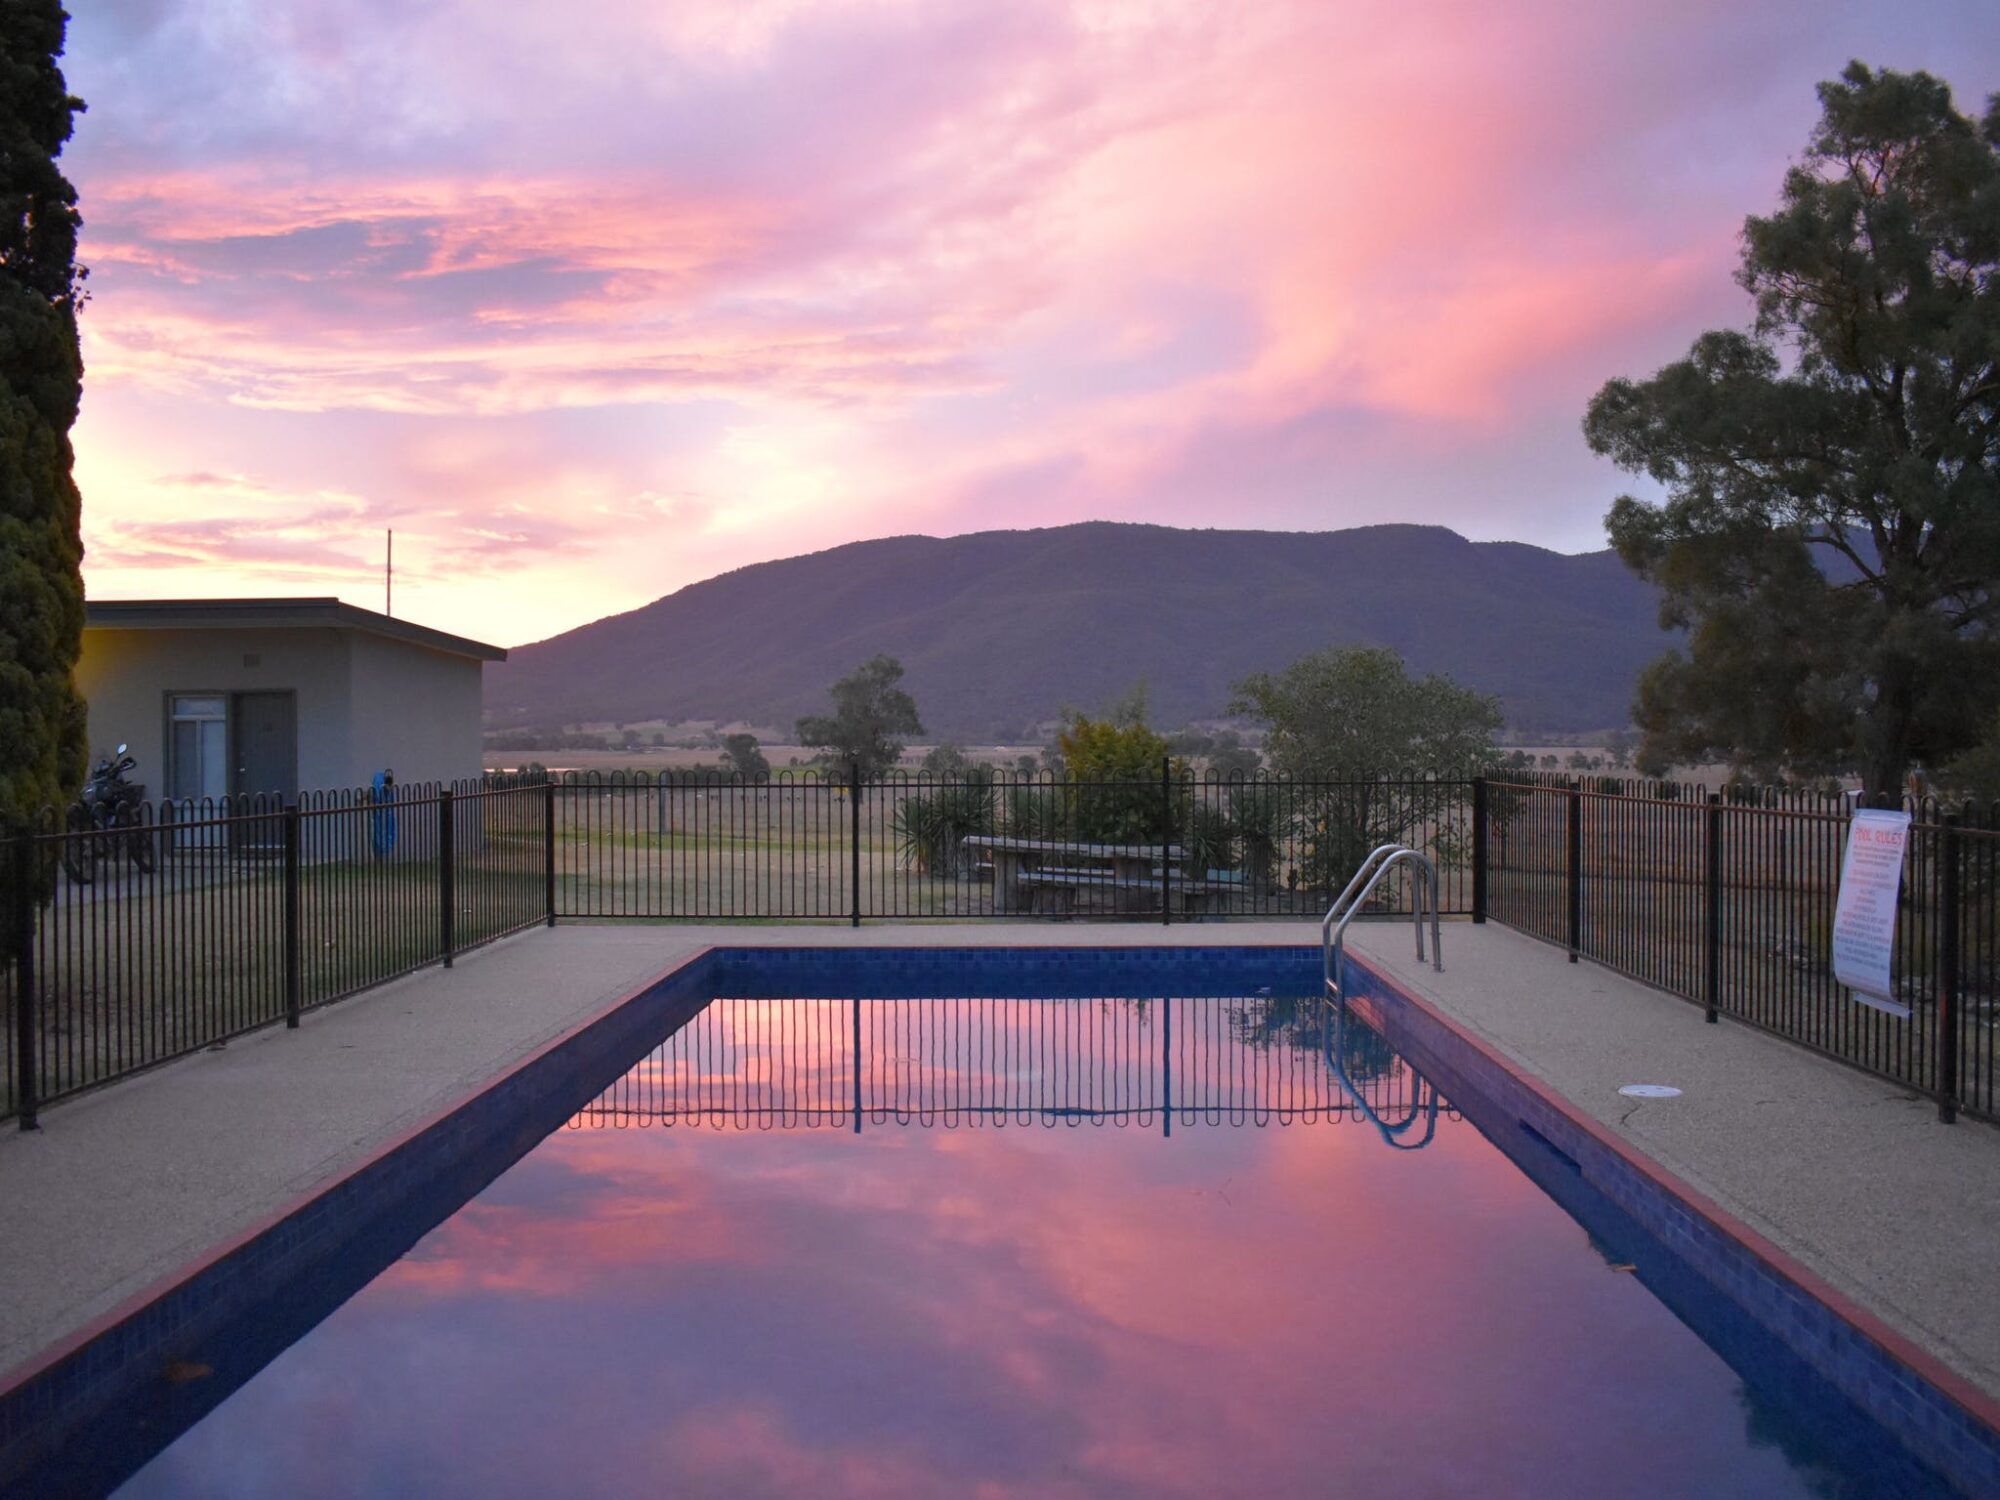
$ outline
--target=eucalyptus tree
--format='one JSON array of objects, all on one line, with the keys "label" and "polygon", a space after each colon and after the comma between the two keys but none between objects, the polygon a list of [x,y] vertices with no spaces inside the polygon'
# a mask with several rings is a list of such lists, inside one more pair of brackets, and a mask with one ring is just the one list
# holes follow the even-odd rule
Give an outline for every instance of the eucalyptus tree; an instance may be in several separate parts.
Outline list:
[{"label": "eucalyptus tree", "polygon": [[833,684],[829,691],[833,706],[832,714],[801,717],[795,724],[800,744],[821,751],[820,759],[831,774],[856,767],[863,782],[874,782],[897,764],[907,739],[924,731],[913,697],[899,685],[905,669],[895,657],[879,654]]},{"label": "eucalyptus tree", "polygon": [[1229,709],[1266,725],[1265,750],[1275,770],[1300,782],[1300,884],[1312,889],[1335,889],[1377,845],[1415,839],[1449,862],[1470,853],[1453,835],[1466,781],[1498,764],[1491,740],[1503,723],[1497,700],[1436,673],[1412,678],[1396,651],[1378,647],[1332,647],[1306,654],[1277,674],[1256,674],[1237,684]]},{"label": "eucalyptus tree", "polygon": [[1756,306],[1748,329],[1704,332],[1686,357],[1642,381],[1613,379],[1594,396],[1583,423],[1591,448],[1662,487],[1661,500],[1619,497],[1605,524],[1623,560],[1662,589],[1662,623],[1687,631],[1686,643],[1643,673],[1634,706],[1644,767],[1721,758],[1760,774],[1860,771],[1871,796],[1895,795],[1914,767],[1940,767],[1978,743],[2000,697],[2000,137],[2000,94],[1978,122],[1956,110],[1948,86],[1928,74],[1875,71],[1858,62],[1818,89],[1823,113],[1772,214],[1745,221],[1738,279]]},{"label": "eucalyptus tree", "polygon": [[725,734],[722,740],[722,767],[741,781],[748,783],[767,782],[771,777],[771,767],[755,735],[747,732]]}]

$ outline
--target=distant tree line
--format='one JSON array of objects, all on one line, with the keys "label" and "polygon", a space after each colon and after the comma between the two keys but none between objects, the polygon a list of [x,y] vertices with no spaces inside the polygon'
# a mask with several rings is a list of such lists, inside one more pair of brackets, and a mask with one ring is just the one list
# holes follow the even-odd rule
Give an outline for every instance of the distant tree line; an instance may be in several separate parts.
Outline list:
[{"label": "distant tree line", "polygon": [[[1240,873],[1257,887],[1277,880],[1276,851],[1289,837],[1303,853],[1283,878],[1292,885],[1320,892],[1343,880],[1370,848],[1428,829],[1433,846],[1448,845],[1446,802],[1462,797],[1464,780],[1500,765],[1491,741],[1502,720],[1497,701],[1437,675],[1412,678],[1398,653],[1384,648],[1332,647],[1306,655],[1278,674],[1256,674],[1238,684],[1231,710],[1263,725],[1272,768],[1294,783],[1281,791],[1255,775],[1263,761],[1236,732],[1191,731],[1171,739],[1148,725],[1149,697],[1142,682],[1097,714],[1065,709],[1056,740],[1038,768],[1054,779],[1054,787],[1001,781],[993,768],[970,763],[956,746],[938,745],[925,757],[920,780],[898,805],[894,825],[903,858],[915,868],[945,877],[962,874],[970,861],[964,840],[1005,828],[1012,836],[1103,844],[1178,844],[1194,869]],[[922,732],[917,706],[900,687],[901,663],[879,656],[834,686],[835,712],[799,722],[800,739],[819,748],[826,771],[879,779],[898,761],[907,734]],[[1194,755],[1206,760],[1208,774],[1234,779],[1221,800],[1193,796]]]},{"label": "distant tree line", "polygon": [[497,751],[613,751],[665,747],[665,735],[656,731],[647,736],[633,729],[613,733],[568,731],[506,730],[490,732],[484,737],[485,748]]}]

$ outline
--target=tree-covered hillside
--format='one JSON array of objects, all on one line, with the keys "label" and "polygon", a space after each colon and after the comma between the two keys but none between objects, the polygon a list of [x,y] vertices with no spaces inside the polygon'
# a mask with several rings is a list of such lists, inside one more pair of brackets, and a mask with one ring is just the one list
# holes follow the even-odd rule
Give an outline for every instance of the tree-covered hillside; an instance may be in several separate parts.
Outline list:
[{"label": "tree-covered hillside", "polygon": [[1097,705],[1145,678],[1157,723],[1170,725],[1223,712],[1235,682],[1333,643],[1394,646],[1416,673],[1441,672],[1499,699],[1512,727],[1537,731],[1601,729],[1626,723],[1637,670],[1663,648],[1655,594],[1607,551],[1572,557],[1517,543],[1473,543],[1443,528],[1393,525],[1325,533],[1184,530],[1157,526],[1089,523],[1050,529],[875,540],[739,570],[683,589],[652,604],[519,649],[486,678],[489,723],[551,729],[571,722],[703,718],[786,725],[823,707],[828,684],[877,652],[900,659],[929,732],[967,741],[1013,738],[1066,705]]}]

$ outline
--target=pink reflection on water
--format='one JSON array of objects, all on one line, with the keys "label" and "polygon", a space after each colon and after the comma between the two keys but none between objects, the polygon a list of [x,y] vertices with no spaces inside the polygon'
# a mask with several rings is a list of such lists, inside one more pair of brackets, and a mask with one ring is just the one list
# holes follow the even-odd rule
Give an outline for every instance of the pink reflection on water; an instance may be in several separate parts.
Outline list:
[{"label": "pink reflection on water", "polygon": [[[1629,1277],[1609,1270],[1578,1229],[1469,1126],[1447,1119],[1428,1150],[1393,1154],[1368,1128],[1321,1118],[1287,1128],[1020,1128],[572,1129],[557,1133],[147,1471],[198,1477],[206,1493],[348,1493],[357,1462],[388,1492],[918,1496],[1215,1495],[1777,1495],[1802,1492],[1780,1455],[1745,1443],[1736,1378]],[[789,1081],[836,1099],[853,1057],[771,1049],[758,1003],[718,1002],[709,1051],[649,1061],[647,1079],[686,1088]],[[1004,1002],[958,1002],[1021,1056],[1037,1056],[1049,1015]],[[246,1467],[246,1434],[296,1423],[298,1445]],[[1255,1070],[1241,1047],[1208,1055],[1215,1070]],[[1109,1044],[1093,1056],[1105,1066],[1144,1061]],[[308,1455],[345,1452],[345,1469],[315,1469]],[[1150,1015],[1129,1035],[1157,1041]]]}]

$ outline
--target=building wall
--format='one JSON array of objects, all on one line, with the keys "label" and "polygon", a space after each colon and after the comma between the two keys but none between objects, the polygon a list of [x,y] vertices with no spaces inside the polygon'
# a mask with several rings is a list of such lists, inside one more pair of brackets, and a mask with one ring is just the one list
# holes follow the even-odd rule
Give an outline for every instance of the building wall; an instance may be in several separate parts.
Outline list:
[{"label": "building wall", "polygon": [[376,771],[391,768],[400,784],[479,777],[482,765],[482,664],[476,660],[377,636],[358,634],[352,638],[351,738],[357,760],[357,785],[367,785]]},{"label": "building wall", "polygon": [[151,799],[165,793],[167,699],[170,694],[291,690],[297,695],[298,785],[304,789],[351,785],[350,633],[331,629],[255,630],[122,630],[93,627],[85,630],[76,680],[87,701],[92,762],[124,741],[138,761],[136,774]]},{"label": "building wall", "polygon": [[138,760],[137,776],[153,800],[165,793],[167,699],[170,694],[289,690],[297,695],[298,787],[305,792],[367,786],[377,770],[392,768],[399,784],[479,776],[481,765],[481,662],[363,633],[334,629],[121,629],[87,628],[76,680],[88,703],[92,760],[124,741]]}]

